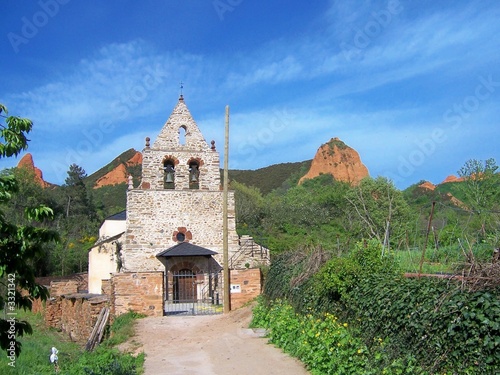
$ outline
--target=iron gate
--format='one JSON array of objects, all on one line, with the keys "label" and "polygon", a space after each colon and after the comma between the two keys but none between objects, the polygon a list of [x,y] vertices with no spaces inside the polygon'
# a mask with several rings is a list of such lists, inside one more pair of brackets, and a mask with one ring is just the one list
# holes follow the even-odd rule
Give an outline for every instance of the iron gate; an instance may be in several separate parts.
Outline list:
[{"label": "iron gate", "polygon": [[166,276],[166,290],[165,315],[203,315],[218,314],[223,312],[223,283],[222,272],[200,273],[195,273],[191,270],[186,269],[175,272],[168,272]]}]

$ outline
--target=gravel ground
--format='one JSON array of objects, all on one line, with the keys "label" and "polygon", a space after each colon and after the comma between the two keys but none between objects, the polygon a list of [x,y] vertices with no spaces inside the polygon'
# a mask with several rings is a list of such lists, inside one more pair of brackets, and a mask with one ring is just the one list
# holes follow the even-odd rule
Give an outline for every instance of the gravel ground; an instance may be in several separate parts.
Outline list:
[{"label": "gravel ground", "polygon": [[251,318],[251,310],[248,306],[225,315],[197,316],[168,316],[156,318],[145,318],[137,321],[136,334],[122,349],[138,352],[144,351],[146,355],[145,370],[145,375],[158,375],[162,374],[177,375],[193,374],[198,375],[303,375],[309,374],[299,361],[285,354],[279,349],[267,343],[267,339],[262,337],[262,332],[255,331],[247,328]]}]

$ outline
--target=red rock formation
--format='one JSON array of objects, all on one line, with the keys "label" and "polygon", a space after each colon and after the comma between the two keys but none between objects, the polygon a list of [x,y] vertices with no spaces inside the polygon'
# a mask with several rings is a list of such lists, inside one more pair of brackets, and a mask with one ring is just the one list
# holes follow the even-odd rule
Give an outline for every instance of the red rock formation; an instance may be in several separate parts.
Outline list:
[{"label": "red rock formation", "polygon": [[137,164],[142,164],[142,153],[138,151],[137,151],[132,158],[127,161],[126,163],[128,166],[139,165]]},{"label": "red rock formation", "polygon": [[43,174],[41,170],[39,168],[35,167],[32,156],[29,152],[22,157],[17,166],[17,168],[24,168],[34,173],[35,180],[38,184],[44,188],[45,188],[51,185],[47,182],[43,180]]},{"label": "red rock formation", "polygon": [[128,183],[128,174],[126,166],[132,166],[137,165],[142,163],[142,155],[140,152],[136,152],[133,157],[128,160],[124,163],[120,164],[112,170],[97,180],[93,189],[108,185],[113,185],[123,183]]},{"label": "red rock formation", "polygon": [[313,160],[308,173],[299,180],[299,185],[306,179],[311,179],[326,173],[332,174],[335,180],[348,182],[354,185],[369,175],[368,169],[361,161],[358,153],[353,149],[348,146],[338,138],[333,138],[327,143],[322,145],[318,150]]},{"label": "red rock formation", "polygon": [[428,181],[425,181],[417,187],[422,188],[427,190],[431,190],[431,191],[435,190],[436,186],[432,184],[432,183]]},{"label": "red rock formation", "polygon": [[450,175],[445,178],[445,180],[440,184],[443,184],[451,182],[460,182],[464,180],[462,177],[458,177],[453,175]]},{"label": "red rock formation", "polygon": [[97,180],[93,188],[97,188],[108,185],[113,185],[122,183],[126,183],[128,181],[128,177],[125,165],[120,163],[118,166]]}]

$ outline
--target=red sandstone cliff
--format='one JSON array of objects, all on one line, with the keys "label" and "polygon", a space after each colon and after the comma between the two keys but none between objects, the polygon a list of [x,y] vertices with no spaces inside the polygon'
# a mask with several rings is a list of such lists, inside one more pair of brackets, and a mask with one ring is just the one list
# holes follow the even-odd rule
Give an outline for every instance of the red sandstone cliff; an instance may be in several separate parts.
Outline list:
[{"label": "red sandstone cliff", "polygon": [[424,189],[434,191],[436,187],[435,185],[428,181],[425,181],[418,186],[418,187]]},{"label": "red sandstone cliff", "polygon": [[364,178],[369,176],[369,172],[365,165],[361,162],[359,154],[355,150],[348,146],[338,138],[333,138],[327,143],[322,145],[318,150],[313,160],[308,173],[299,180],[299,185],[306,179],[311,179],[323,174],[329,173],[334,176],[334,180],[348,182],[355,185]]},{"label": "red sandstone cliff", "polygon": [[112,170],[101,177],[95,182],[94,188],[99,188],[103,186],[109,185],[113,185],[128,182],[128,173],[126,167],[131,166],[142,164],[142,155],[138,150],[130,159],[120,164]]},{"label": "red sandstone cliff", "polygon": [[51,184],[43,180],[43,174],[41,170],[34,165],[33,159],[31,154],[27,153],[22,157],[17,166],[17,168],[24,168],[34,173],[35,180],[38,184],[44,188],[49,187]]},{"label": "red sandstone cliff", "polygon": [[440,183],[443,184],[453,182],[460,182],[464,180],[462,177],[457,177],[453,175],[448,175],[443,182]]}]

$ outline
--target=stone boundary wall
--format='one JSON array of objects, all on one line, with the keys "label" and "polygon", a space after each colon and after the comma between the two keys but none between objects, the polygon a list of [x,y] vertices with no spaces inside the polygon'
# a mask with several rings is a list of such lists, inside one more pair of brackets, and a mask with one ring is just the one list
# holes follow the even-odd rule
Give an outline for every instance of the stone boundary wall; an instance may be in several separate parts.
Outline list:
[{"label": "stone boundary wall", "polygon": [[107,296],[100,296],[77,293],[79,294],[65,295],[57,298],[57,302],[60,306],[61,315],[58,329],[59,328],[68,334],[71,340],[84,344],[88,340],[96,322],[100,312],[103,308],[108,306],[109,300]]},{"label": "stone boundary wall", "polygon": [[230,270],[231,300],[231,310],[238,309],[261,294],[262,288],[262,274],[259,268],[254,269],[238,270]]},{"label": "stone boundary wall", "polygon": [[36,278],[36,282],[41,285],[45,286],[50,287],[50,290],[53,295],[59,295],[70,292],[67,290],[71,290],[72,293],[81,292],[83,293],[88,291],[88,273],[79,273],[66,276],[54,276],[40,277]]},{"label": "stone boundary wall", "polygon": [[111,315],[118,316],[131,310],[149,316],[163,316],[164,310],[164,272],[138,272],[118,273],[113,275],[111,279]]},{"label": "stone boundary wall", "polygon": [[46,325],[63,331],[68,334],[69,338],[73,341],[83,344],[88,340],[102,308],[109,306],[109,297],[105,295],[98,295],[78,292],[86,289],[86,275],[81,274],[77,274],[66,277],[54,277],[37,279],[37,283],[49,285],[50,298],[44,302],[39,299],[33,300],[32,307],[33,312],[42,314]]}]

